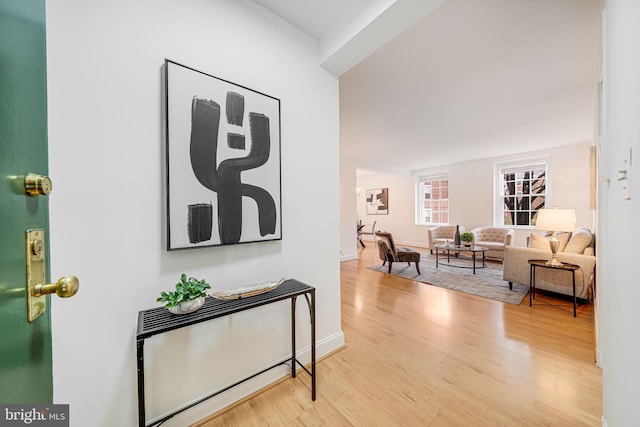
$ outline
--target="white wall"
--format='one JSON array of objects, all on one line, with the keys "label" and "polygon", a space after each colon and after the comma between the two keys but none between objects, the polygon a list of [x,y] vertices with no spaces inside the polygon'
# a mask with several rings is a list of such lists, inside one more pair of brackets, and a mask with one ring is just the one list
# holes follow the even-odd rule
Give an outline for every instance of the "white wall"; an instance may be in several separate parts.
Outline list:
[{"label": "white wall", "polygon": [[[340,321],[339,264],[338,80],[319,67],[317,43],[248,0],[115,0],[108,2],[88,2],[80,0],[47,1],[50,176],[55,184],[51,202],[51,276],[78,275],[81,289],[71,300],[52,300],[54,401],[71,405],[71,426],[137,426],[137,401],[135,335],[138,311],[160,305],[154,301],[160,291],[172,288],[182,272],[209,280],[215,291],[282,277],[292,277],[317,287],[317,336],[319,357],[344,344]],[[283,240],[279,241],[171,252],[165,252],[164,226],[162,88],[161,67],[166,58],[281,99]],[[147,341],[145,354],[148,377],[148,415],[151,419],[285,357],[290,349],[288,302],[173,332]],[[167,422],[166,426],[183,426],[197,420],[288,373],[286,368],[271,372]],[[298,303],[298,342],[303,358],[309,359],[308,312],[302,298]]]},{"label": "white wall", "polygon": [[[413,184],[414,180],[410,176],[388,175],[371,175],[357,179],[357,187],[361,189],[360,194],[356,196],[357,216],[365,225],[365,229],[369,230],[375,221],[375,229],[392,233],[397,243],[417,245],[426,245],[426,234],[422,237],[423,226],[415,226],[414,203],[415,188]],[[388,215],[366,215],[366,190],[388,187]],[[373,240],[372,236],[364,236],[364,240]]]},{"label": "white wall", "polygon": [[[523,153],[519,155],[483,159],[433,168],[432,172],[447,171],[449,176],[450,196],[450,224],[459,224],[470,230],[476,227],[494,225],[494,163],[503,161],[547,155],[551,155],[552,204],[562,208],[575,208],[578,225],[594,230],[593,211],[589,206],[590,195],[589,178],[589,151],[590,143],[573,144],[542,151]],[[376,229],[386,230],[392,232],[396,241],[404,245],[426,246],[427,242],[426,231],[430,226],[415,225],[415,176],[376,175],[359,179],[357,184],[363,191],[357,199],[358,217],[365,223],[370,224],[377,220]],[[365,189],[389,187],[389,215],[366,215]],[[516,230],[515,244],[524,246],[531,230]]]},{"label": "white wall", "polygon": [[[637,220],[640,216],[637,202],[640,192],[636,168],[640,159],[640,128],[638,119],[640,113],[640,28],[637,23],[640,12],[640,2],[624,0],[607,0],[605,4],[604,35],[604,128],[600,139],[599,176],[606,180],[599,185],[599,211],[598,270],[599,330],[600,364],[603,369],[603,425],[616,426],[637,425],[640,418],[640,407],[635,391],[640,380],[640,370],[637,363],[640,358],[640,324],[635,317],[637,303],[640,299],[636,264],[640,252],[635,237],[640,232]],[[632,161],[629,174],[631,200],[624,200],[618,170],[624,168],[625,160]]]},{"label": "white wall", "polygon": [[341,155],[340,160],[340,240],[340,252],[341,260],[344,261],[357,258],[357,236],[356,191],[357,180],[356,175],[356,163],[354,159]]}]

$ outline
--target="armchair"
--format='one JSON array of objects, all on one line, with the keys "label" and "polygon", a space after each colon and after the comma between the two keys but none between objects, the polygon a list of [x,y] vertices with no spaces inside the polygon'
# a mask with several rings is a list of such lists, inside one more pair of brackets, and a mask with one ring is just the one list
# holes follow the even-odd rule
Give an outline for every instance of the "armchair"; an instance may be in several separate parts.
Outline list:
[{"label": "armchair", "polygon": [[404,247],[396,247],[391,233],[385,232],[375,232],[376,237],[378,238],[376,242],[378,249],[378,254],[384,265],[388,262],[389,263],[388,270],[389,274],[391,271],[393,262],[406,262],[409,264],[414,261],[418,274],[421,274],[419,269],[420,253],[412,249]]},{"label": "armchair", "polygon": [[505,247],[511,246],[515,234],[513,230],[507,228],[497,227],[487,227],[475,227],[471,232],[474,236],[474,244],[480,246],[489,248],[485,255],[490,258],[504,260],[505,254],[504,256]]},{"label": "armchair", "polygon": [[[455,237],[456,227],[455,225],[443,225],[441,226],[437,226],[427,230],[427,241],[429,250],[432,255],[435,248],[435,244],[443,244],[448,240],[453,243]],[[465,231],[465,227],[460,225],[459,228],[460,233],[463,233]]]}]

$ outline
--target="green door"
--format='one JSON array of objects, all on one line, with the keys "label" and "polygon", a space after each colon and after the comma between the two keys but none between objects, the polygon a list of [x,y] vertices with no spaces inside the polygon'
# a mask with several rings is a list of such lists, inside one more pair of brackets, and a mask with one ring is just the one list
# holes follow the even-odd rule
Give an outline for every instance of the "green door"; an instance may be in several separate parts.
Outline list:
[{"label": "green door", "polygon": [[[48,175],[47,144],[45,18],[45,0],[0,0],[0,268],[0,403],[52,403],[52,388],[50,297],[46,295],[47,311],[30,324],[27,319],[25,231],[30,229],[41,228],[45,230],[45,247],[48,248],[48,196],[27,196],[24,189],[24,176],[28,173]],[[50,284],[48,250],[45,259],[45,277]]]}]

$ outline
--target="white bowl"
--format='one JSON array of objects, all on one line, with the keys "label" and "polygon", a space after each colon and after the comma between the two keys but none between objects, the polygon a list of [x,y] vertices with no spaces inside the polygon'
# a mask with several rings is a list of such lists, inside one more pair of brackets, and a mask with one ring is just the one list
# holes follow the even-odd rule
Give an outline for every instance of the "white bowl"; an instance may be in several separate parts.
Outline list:
[{"label": "white bowl", "polygon": [[195,299],[187,301],[181,302],[176,306],[167,308],[172,314],[187,314],[195,311],[199,309],[203,305],[205,301],[205,297],[200,297]]}]

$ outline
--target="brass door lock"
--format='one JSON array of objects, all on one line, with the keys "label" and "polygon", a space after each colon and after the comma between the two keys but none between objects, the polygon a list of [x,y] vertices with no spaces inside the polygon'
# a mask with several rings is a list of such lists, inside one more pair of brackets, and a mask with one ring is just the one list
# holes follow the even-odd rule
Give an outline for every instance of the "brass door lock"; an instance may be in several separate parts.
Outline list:
[{"label": "brass door lock", "polygon": [[32,196],[45,195],[49,195],[52,190],[52,183],[49,177],[32,173],[30,173],[25,176],[24,183],[25,187],[25,191],[28,195]]},{"label": "brass door lock", "polygon": [[27,230],[26,237],[27,284],[28,310],[28,321],[32,322],[46,311],[46,295],[54,293],[61,297],[66,298],[75,295],[79,287],[79,282],[76,276],[65,276],[60,279],[54,284],[46,284],[45,279],[45,234],[43,229]]}]

